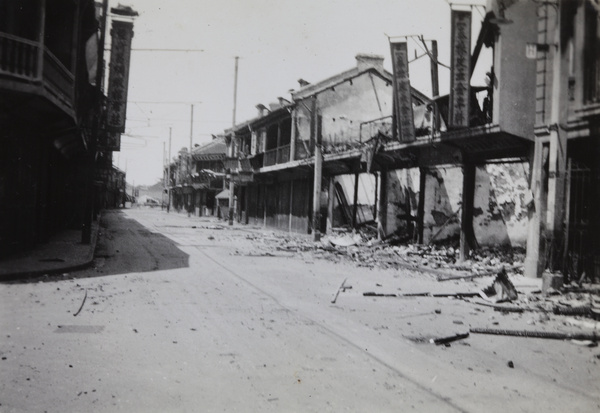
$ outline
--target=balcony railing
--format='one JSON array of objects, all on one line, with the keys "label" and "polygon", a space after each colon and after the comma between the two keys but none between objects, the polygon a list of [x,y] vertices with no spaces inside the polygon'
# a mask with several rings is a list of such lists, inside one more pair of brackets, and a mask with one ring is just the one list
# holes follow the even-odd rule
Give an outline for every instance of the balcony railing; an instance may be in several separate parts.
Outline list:
[{"label": "balcony railing", "polygon": [[392,116],[386,116],[384,117],[360,123],[359,142],[363,143],[362,142],[371,138],[379,133],[388,136],[392,136]]},{"label": "balcony railing", "polygon": [[277,164],[286,163],[290,161],[290,145],[285,145],[277,148],[266,151],[265,150],[264,157],[263,167],[271,166]]},{"label": "balcony railing", "polygon": [[40,80],[39,59],[39,51],[40,47],[39,43],[0,32],[0,74],[14,77],[31,81]]},{"label": "balcony railing", "polygon": [[[74,75],[46,48],[39,43],[5,33],[0,33],[0,75],[4,75],[12,78],[42,85],[44,89],[70,108],[73,106],[74,92]],[[42,55],[43,61],[39,62]]]},{"label": "balcony railing", "polygon": [[310,158],[312,155],[309,141],[302,140],[298,140],[296,141],[295,150],[295,154],[294,158],[297,160]]},{"label": "balcony railing", "polygon": [[264,161],[263,165],[264,167],[271,166],[277,164],[277,156],[278,150],[276,149],[273,149],[265,151],[264,156]]},{"label": "balcony railing", "polygon": [[290,150],[291,146],[290,145],[287,145],[277,148],[277,162],[278,164],[282,163],[286,163],[290,161]]}]

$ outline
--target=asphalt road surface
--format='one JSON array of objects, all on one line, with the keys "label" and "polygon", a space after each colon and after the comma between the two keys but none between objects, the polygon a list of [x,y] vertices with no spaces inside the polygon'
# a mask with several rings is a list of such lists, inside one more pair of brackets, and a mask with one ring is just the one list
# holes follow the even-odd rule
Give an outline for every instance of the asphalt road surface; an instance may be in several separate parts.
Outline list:
[{"label": "asphalt road surface", "polygon": [[[502,315],[490,309],[459,300],[425,297],[409,299],[363,297],[364,291],[399,292],[477,290],[477,283],[438,283],[427,275],[395,270],[368,270],[349,263],[338,263],[318,258],[312,251],[291,254],[276,250],[283,234],[237,225],[232,228],[215,221],[147,208],[105,212],[94,266],[88,270],[24,282],[0,284],[0,412],[342,412],[389,412],[412,411],[451,412],[588,412],[600,410],[600,351],[565,341],[474,335],[445,347],[429,343],[429,339],[465,332],[471,327],[534,328],[527,315]],[[535,319],[536,328],[561,329],[560,321]],[[344,279],[346,288],[331,302]]]}]

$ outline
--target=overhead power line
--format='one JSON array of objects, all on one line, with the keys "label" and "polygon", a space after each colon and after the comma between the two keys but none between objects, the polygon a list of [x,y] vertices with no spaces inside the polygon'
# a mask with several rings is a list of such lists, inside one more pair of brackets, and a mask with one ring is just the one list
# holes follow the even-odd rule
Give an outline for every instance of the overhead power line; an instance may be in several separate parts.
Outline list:
[{"label": "overhead power line", "polygon": [[179,49],[159,48],[134,48],[130,49],[133,51],[152,52],[203,52],[206,50],[202,49]]},{"label": "overhead power line", "polygon": [[185,105],[192,104],[200,104],[203,102],[199,101],[128,101],[128,103],[137,104],[187,104]]},{"label": "overhead power line", "polygon": [[[181,49],[161,48],[131,48],[131,51],[142,52],[181,52],[185,53],[192,52],[205,52],[205,50],[203,49]],[[105,48],[105,51],[111,51],[111,48]]]}]

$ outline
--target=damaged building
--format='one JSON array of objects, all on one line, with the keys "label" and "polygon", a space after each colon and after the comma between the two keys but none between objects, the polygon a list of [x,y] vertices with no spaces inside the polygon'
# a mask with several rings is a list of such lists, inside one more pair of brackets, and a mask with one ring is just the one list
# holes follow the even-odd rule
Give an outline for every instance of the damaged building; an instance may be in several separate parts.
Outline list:
[{"label": "damaged building", "polygon": [[[563,272],[572,280],[598,277],[598,214],[592,206],[598,191],[598,93],[600,89],[598,5],[592,0],[548,2],[524,1],[489,1],[478,32],[472,37],[473,15],[471,7],[453,6],[451,13],[450,93],[439,94],[437,42],[416,35],[390,41],[393,74],[384,69],[382,56],[358,54],[354,68],[313,84],[301,78],[290,99],[281,98],[267,106],[257,105],[258,115],[225,131],[226,154],[222,162],[229,186],[216,197],[229,220],[320,237],[339,228],[373,227],[379,240],[392,238],[409,243],[447,242],[457,246],[459,259],[468,260],[473,250],[486,246],[523,247],[526,251],[523,273],[538,278],[545,269]],[[431,61],[431,98],[410,85],[407,38],[419,43]]]}]

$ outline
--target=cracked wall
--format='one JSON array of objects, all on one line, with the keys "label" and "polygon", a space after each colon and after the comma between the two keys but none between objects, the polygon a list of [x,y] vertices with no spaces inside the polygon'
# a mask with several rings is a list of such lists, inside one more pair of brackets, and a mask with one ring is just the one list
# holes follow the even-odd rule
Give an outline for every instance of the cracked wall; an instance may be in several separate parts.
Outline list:
[{"label": "cracked wall", "polygon": [[[476,169],[473,226],[477,240],[482,245],[502,245],[525,246],[527,237],[527,210],[525,204],[525,195],[528,189],[528,163],[513,163],[509,164],[489,164]],[[460,166],[432,167],[427,170],[424,215],[424,242],[428,243],[434,236],[436,241],[442,241],[459,238],[460,232],[462,185],[463,174]],[[405,218],[409,215],[416,218],[419,198],[419,168],[390,171],[388,177],[388,207],[386,233],[400,235],[414,240],[414,225]]]}]

